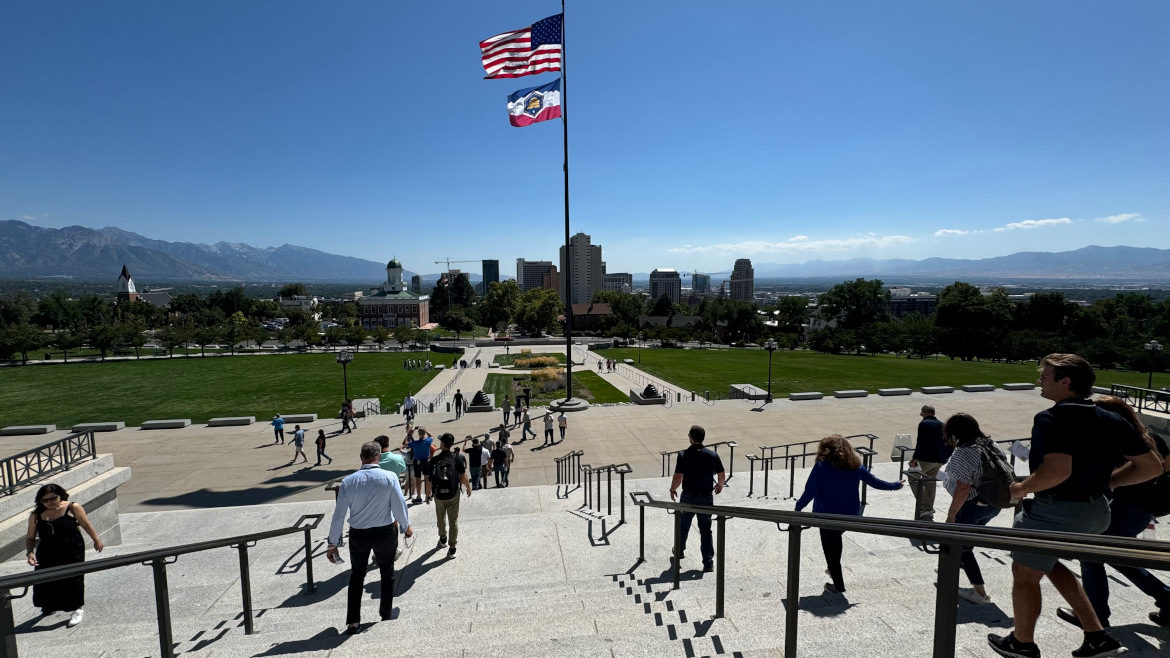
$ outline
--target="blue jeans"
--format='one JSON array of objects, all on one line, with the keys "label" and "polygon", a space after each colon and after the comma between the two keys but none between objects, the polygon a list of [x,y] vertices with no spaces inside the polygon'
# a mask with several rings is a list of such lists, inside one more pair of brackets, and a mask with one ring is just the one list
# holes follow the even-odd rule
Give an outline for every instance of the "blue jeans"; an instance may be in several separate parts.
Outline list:
[{"label": "blue jeans", "polygon": [[[711,515],[688,512],[680,512],[681,522],[680,552],[685,550],[690,529],[693,518],[697,516],[700,535],[700,547],[703,565],[713,564],[714,551],[711,527]],[[703,505],[713,505],[713,496],[709,495],[705,496],[690,494],[683,492],[679,499],[681,503]]]},{"label": "blue jeans", "polygon": [[[1106,623],[1111,613],[1108,603],[1109,591],[1104,565],[1100,563],[1081,561],[1082,583],[1095,612],[1102,623]],[[1114,501],[1111,505],[1111,518],[1109,526],[1102,534],[1119,537],[1137,537],[1148,525],[1152,518],[1151,514],[1121,502]],[[1128,566],[1111,565],[1134,584],[1140,590],[1153,598],[1159,609],[1170,609],[1170,589],[1146,569]]]},{"label": "blue jeans", "polygon": [[[974,498],[965,502],[956,515],[956,523],[970,525],[985,525],[1002,510],[993,506],[979,505]],[[961,548],[960,565],[972,585],[984,585],[984,580],[977,562],[974,556],[972,547],[966,546]]]},{"label": "blue jeans", "polygon": [[494,467],[494,474],[495,482],[497,489],[501,486],[508,487],[508,471],[507,466],[500,466],[498,465]]},{"label": "blue jeans", "polygon": [[477,490],[481,489],[481,466],[470,466],[470,479],[473,486],[473,490]]}]

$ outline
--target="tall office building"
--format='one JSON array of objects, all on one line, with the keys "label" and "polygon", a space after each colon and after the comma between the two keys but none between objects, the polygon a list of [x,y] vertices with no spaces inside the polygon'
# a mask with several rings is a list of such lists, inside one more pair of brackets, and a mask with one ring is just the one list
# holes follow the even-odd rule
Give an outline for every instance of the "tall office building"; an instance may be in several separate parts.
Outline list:
[{"label": "tall office building", "polygon": [[709,293],[710,289],[711,279],[710,275],[694,272],[691,277],[692,279],[692,294],[698,294]]},{"label": "tall office building", "polygon": [[414,274],[411,278],[411,292],[415,293],[416,295],[420,295],[422,291],[422,284],[420,275]]},{"label": "tall office building", "polygon": [[605,273],[603,281],[603,289],[607,291],[614,291],[628,294],[633,292],[632,279],[632,273]]},{"label": "tall office building", "polygon": [[681,278],[677,270],[666,268],[652,270],[649,277],[649,287],[651,303],[657,300],[664,295],[668,296],[673,304],[679,304],[681,297]]},{"label": "tall office building", "polygon": [[730,299],[749,302],[753,301],[754,291],[754,271],[750,259],[737,259],[731,274],[730,283]]},{"label": "tall office building", "polygon": [[[516,280],[521,292],[537,288],[548,287],[547,282],[559,280],[556,275],[556,268],[551,261],[531,261],[521,258],[517,258]],[[560,289],[554,282],[553,289]]]},{"label": "tall office building", "polygon": [[[570,238],[567,253],[565,245],[560,248],[560,269],[563,286],[571,281],[572,300],[567,299],[566,291],[562,288],[560,292],[562,300],[566,303],[586,303],[591,301],[595,292],[602,289],[603,282],[604,264],[601,258],[602,252],[601,245],[591,245],[591,236],[583,233],[577,233]],[[567,270],[570,276],[563,276]]]},{"label": "tall office building", "polygon": [[499,260],[488,260],[486,259],[482,261],[482,268],[481,272],[482,278],[480,295],[486,294],[490,289],[490,283],[499,282]]}]

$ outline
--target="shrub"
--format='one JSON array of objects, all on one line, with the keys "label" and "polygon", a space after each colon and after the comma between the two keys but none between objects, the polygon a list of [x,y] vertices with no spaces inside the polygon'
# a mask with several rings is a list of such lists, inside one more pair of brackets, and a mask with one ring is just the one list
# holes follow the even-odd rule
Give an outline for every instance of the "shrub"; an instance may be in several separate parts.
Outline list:
[{"label": "shrub", "polygon": [[554,367],[546,367],[532,371],[532,379],[536,382],[542,382],[558,380],[562,377],[562,370]]},{"label": "shrub", "polygon": [[559,362],[555,356],[539,356],[523,358],[517,358],[512,362],[516,367],[523,368],[539,368],[551,366],[557,366]]}]

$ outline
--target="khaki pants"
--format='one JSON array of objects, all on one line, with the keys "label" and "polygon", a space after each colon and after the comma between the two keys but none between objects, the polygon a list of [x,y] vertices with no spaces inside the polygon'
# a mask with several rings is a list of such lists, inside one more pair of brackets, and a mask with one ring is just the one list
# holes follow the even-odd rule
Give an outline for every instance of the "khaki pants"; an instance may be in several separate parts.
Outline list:
[{"label": "khaki pants", "polygon": [[[453,498],[445,500],[436,498],[434,500],[438,531],[440,539],[445,538],[449,539],[449,545],[453,548],[457,545],[458,533],[458,519],[461,494],[457,493]],[[448,533],[448,521],[450,528]]]},{"label": "khaki pants", "polygon": [[[936,489],[936,482],[932,480],[928,480],[921,483],[916,494],[918,501],[917,508],[923,511],[923,514],[933,514]],[[924,476],[931,478],[936,478],[943,464],[942,463],[928,462],[919,460],[918,464]]]}]

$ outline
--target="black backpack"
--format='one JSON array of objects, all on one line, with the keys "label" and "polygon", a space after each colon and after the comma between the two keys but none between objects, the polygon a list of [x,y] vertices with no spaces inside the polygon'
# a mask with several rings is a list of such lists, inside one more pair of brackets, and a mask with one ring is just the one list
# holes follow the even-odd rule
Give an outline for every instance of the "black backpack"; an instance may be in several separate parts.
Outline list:
[{"label": "black backpack", "polygon": [[985,439],[979,439],[976,444],[980,449],[981,455],[982,477],[976,488],[977,499],[986,504],[1000,509],[1013,507],[1010,489],[1011,485],[1016,482],[1016,477],[1012,466],[1002,451],[992,441]]},{"label": "black backpack", "polygon": [[439,499],[446,500],[457,496],[459,492],[459,476],[457,471],[455,454],[451,454],[432,463],[432,484],[434,496]]}]

